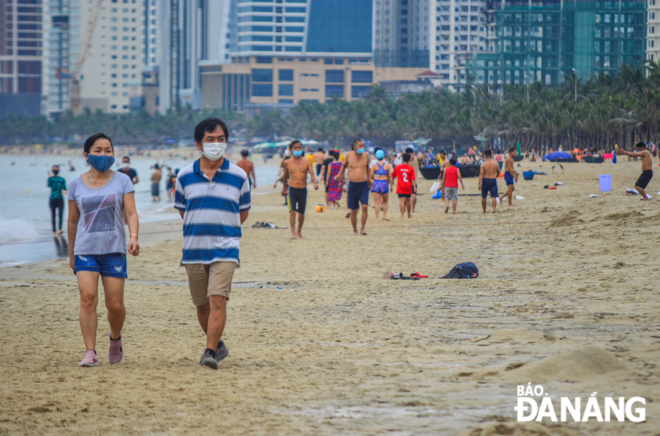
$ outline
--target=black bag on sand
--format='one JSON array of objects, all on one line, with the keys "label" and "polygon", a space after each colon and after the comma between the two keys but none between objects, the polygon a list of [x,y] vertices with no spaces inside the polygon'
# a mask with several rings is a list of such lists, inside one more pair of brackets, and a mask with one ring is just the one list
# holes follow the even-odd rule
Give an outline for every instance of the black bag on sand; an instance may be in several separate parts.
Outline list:
[{"label": "black bag on sand", "polygon": [[450,272],[442,278],[448,279],[452,279],[456,278],[461,279],[468,279],[477,278],[479,274],[478,268],[474,263],[470,262],[458,264],[452,268]]}]

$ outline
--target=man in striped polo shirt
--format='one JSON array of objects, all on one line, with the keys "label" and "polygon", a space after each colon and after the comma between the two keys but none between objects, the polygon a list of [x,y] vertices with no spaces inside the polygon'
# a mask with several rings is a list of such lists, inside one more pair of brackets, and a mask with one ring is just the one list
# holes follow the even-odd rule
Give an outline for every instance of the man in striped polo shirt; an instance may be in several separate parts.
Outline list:
[{"label": "man in striped polo shirt", "polygon": [[228,130],[224,122],[217,118],[209,118],[195,126],[194,137],[196,145],[203,155],[199,159],[181,170],[176,181],[175,204],[183,219],[183,255],[181,263],[185,266],[193,303],[197,308],[198,320],[207,337],[206,348],[199,363],[217,370],[219,361],[228,355],[227,348],[221,339],[226,319],[226,304],[229,299],[233,274],[239,260],[239,251],[242,223],[247,219],[251,202],[249,181],[246,172],[224,157],[228,138]]}]

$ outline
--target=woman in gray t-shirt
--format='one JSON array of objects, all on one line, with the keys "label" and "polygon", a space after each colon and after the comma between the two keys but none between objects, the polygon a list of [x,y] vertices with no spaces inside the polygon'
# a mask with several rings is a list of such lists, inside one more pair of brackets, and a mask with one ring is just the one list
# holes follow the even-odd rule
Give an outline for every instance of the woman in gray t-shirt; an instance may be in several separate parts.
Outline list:
[{"label": "woman in gray t-shirt", "polygon": [[[138,232],[139,223],[135,205],[133,184],[128,176],[110,169],[114,163],[114,151],[110,138],[101,132],[88,138],[84,146],[84,155],[90,165],[90,171],[72,180],[69,185],[68,196],[69,209],[68,230],[70,265],[77,277],[81,300],[80,321],[84,341],[87,351],[79,366],[98,366],[98,360],[95,349],[98,320],[96,310],[98,299],[98,281],[100,276],[103,283],[110,330],[109,363],[119,363],[122,359],[123,353],[121,332],[125,317],[124,296],[124,282],[127,275],[126,252],[135,256],[139,255]],[[131,238],[127,245],[123,220],[125,210]]]}]

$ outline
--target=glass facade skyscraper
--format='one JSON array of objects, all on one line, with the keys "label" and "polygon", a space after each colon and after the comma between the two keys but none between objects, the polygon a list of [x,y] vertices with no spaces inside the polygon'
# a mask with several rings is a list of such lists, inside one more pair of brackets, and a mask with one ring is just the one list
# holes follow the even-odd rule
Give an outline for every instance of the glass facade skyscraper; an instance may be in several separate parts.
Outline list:
[{"label": "glass facade skyscraper", "polygon": [[236,18],[230,22],[230,51],[232,57],[260,56],[277,54],[300,55],[331,53],[361,56],[371,56],[372,48],[373,0],[232,0],[232,9],[235,4]]},{"label": "glass facade skyscraper", "polygon": [[640,66],[645,58],[646,38],[646,0],[594,1],[571,1],[563,0],[536,5],[530,2],[524,5],[505,6],[493,12],[496,34],[493,53],[478,55],[468,67],[476,83],[496,84],[523,84],[527,82],[540,82],[546,85],[564,84],[565,76],[574,74],[573,68],[578,77],[585,78],[603,74],[616,74],[624,65]]}]

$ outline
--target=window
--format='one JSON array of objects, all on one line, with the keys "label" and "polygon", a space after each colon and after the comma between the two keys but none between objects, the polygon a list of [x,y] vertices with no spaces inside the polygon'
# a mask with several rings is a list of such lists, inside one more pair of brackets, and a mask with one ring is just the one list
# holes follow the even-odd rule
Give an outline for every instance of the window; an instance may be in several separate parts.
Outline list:
[{"label": "window", "polygon": [[272,84],[253,84],[252,87],[252,95],[256,97],[272,97],[273,93],[273,89]]},{"label": "window", "polygon": [[344,64],[344,60],[342,59],[335,59],[334,62],[334,64],[338,65],[342,65]]},{"label": "window", "polygon": [[352,71],[351,75],[351,79],[353,83],[372,83],[373,81],[373,72],[371,71]]},{"label": "window", "polygon": [[344,86],[342,85],[326,85],[326,90],[325,94],[326,98],[338,97],[343,98],[344,94]]},{"label": "window", "polygon": [[326,70],[326,83],[343,83],[344,81],[344,71],[342,70]]},{"label": "window", "polygon": [[291,69],[280,69],[278,73],[279,73],[279,81],[293,81],[293,70]]},{"label": "window", "polygon": [[369,86],[352,86],[351,91],[351,97],[354,98],[362,98],[369,92],[370,88]]},{"label": "window", "polygon": [[324,64],[328,65],[332,65],[333,64],[333,60],[331,59],[324,59]]},{"label": "window", "polygon": [[287,32],[296,33],[303,33],[304,31],[304,27],[285,27],[285,31]]},{"label": "window", "polygon": [[286,42],[303,42],[303,37],[301,36],[286,36],[285,39]]},{"label": "window", "polygon": [[293,85],[291,84],[280,84],[278,88],[278,92],[279,96],[293,96]]},{"label": "window", "polygon": [[272,63],[272,57],[267,57],[260,56],[256,57],[256,63],[263,64],[268,64]]},{"label": "window", "polygon": [[278,102],[280,104],[293,104],[293,99],[279,99]]},{"label": "window", "polygon": [[305,21],[305,17],[286,17],[285,21],[288,23],[304,23]]},{"label": "window", "polygon": [[252,81],[255,82],[267,82],[271,83],[273,80],[273,70],[271,69],[252,69]]}]

